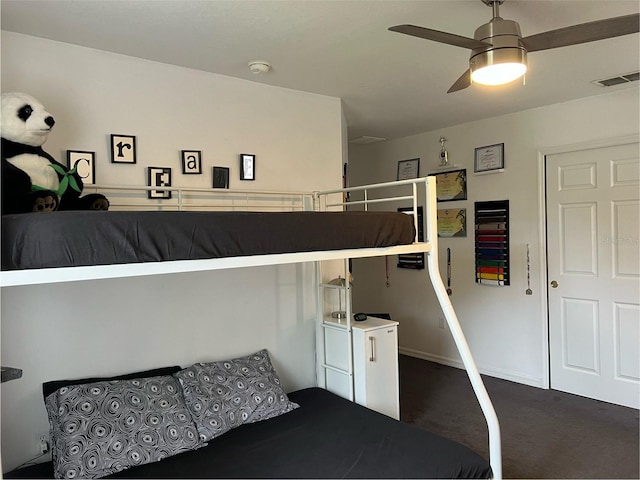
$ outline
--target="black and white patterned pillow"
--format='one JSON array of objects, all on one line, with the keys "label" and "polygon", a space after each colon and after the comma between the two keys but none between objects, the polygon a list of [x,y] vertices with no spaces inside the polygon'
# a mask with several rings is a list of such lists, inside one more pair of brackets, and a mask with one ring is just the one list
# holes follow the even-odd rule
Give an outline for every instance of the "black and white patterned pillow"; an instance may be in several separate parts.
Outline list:
[{"label": "black and white patterned pillow", "polygon": [[207,363],[198,363],[173,374],[179,381],[182,388],[186,404],[190,411],[197,426],[201,441],[208,441],[240,425],[267,419],[286,413],[298,407],[296,403],[290,402],[280,383],[277,373],[271,363],[267,350],[264,349],[249,356],[226,361]]},{"label": "black and white patterned pillow", "polygon": [[135,466],[158,461],[170,456],[204,446],[200,441],[194,421],[185,405],[180,386],[174,377],[169,375],[136,379],[104,381],[62,387],[47,397],[45,402],[51,428],[51,444],[55,478],[99,478]]}]

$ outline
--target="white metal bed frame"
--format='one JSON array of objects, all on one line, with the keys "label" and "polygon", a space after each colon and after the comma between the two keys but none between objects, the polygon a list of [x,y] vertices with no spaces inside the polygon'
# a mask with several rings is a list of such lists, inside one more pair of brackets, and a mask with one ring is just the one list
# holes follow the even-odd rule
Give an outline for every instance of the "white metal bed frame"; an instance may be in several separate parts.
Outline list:
[{"label": "white metal bed frame", "polygon": [[[406,180],[310,193],[300,192],[270,192],[202,189],[171,187],[104,186],[88,186],[84,189],[99,191],[107,194],[112,201],[121,195],[120,191],[135,191],[144,193],[145,197],[132,202],[113,205],[113,209],[214,210],[282,209],[324,211],[333,208],[343,209],[347,206],[361,206],[365,211],[373,204],[396,202],[412,202],[416,226],[419,198],[426,198],[425,242],[418,242],[417,234],[413,244],[400,246],[246,256],[226,258],[93,266],[69,267],[0,272],[0,287],[56,283],[100,279],[215,270],[308,262],[316,262],[317,284],[321,285],[319,262],[330,260],[343,260],[346,273],[349,259],[423,252],[427,254],[427,271],[476,396],[488,425],[490,462],[494,478],[502,479],[501,443],[498,419],[471,353],[439,272],[438,253],[436,184],[433,177]],[[394,190],[411,187],[411,194],[379,198],[369,198],[370,193],[390,188]],[[147,200],[146,195],[149,190],[175,191],[177,198]],[[353,380],[352,344],[349,340],[349,369],[345,373]],[[347,300],[347,331],[351,334],[351,302]],[[363,195],[364,199],[348,202],[345,195],[357,192]],[[321,325],[322,319],[321,296],[319,292],[317,309]],[[344,283],[348,299],[350,292],[349,282]],[[323,364],[318,366],[319,371],[328,367]]]}]

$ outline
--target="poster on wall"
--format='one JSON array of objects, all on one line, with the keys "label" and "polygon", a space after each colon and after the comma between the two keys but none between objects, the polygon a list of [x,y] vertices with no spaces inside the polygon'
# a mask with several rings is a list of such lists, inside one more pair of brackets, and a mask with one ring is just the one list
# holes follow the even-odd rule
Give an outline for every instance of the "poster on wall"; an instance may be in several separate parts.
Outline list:
[{"label": "poster on wall", "polygon": [[132,135],[127,135],[111,134],[111,163],[121,163],[136,164],[136,137]]},{"label": "poster on wall", "polygon": [[218,188],[229,189],[229,168],[225,167],[219,167],[213,166],[213,188]]},{"label": "poster on wall", "polygon": [[201,174],[202,172],[201,155],[202,157],[201,151],[197,150],[181,150],[182,168],[182,174]]},{"label": "poster on wall", "polygon": [[419,174],[419,158],[413,158],[415,159],[403,160],[398,162],[397,173],[397,180],[402,180],[418,178]]},{"label": "poster on wall", "polygon": [[[424,269],[425,263],[425,259],[423,251],[418,253],[412,253],[399,255],[397,266],[398,268],[413,269]],[[418,206],[416,211],[418,224],[417,229],[418,242],[424,242],[423,213],[423,206]],[[414,215],[413,207],[400,207],[397,211],[409,215]]]},{"label": "poster on wall", "polygon": [[447,201],[467,200],[467,182],[466,169],[459,169],[461,170],[456,170],[439,173],[430,174],[436,177],[437,202]]},{"label": "poster on wall", "polygon": [[459,209],[438,209],[437,214],[437,219],[438,237],[448,238],[457,237],[467,237],[466,216],[466,208],[461,208]]},{"label": "poster on wall", "polygon": [[[171,187],[171,168],[167,167],[148,167],[148,187],[159,187],[163,186],[167,187]],[[171,190],[148,190],[148,199],[172,199],[172,194]]]},{"label": "poster on wall", "polygon": [[474,173],[493,173],[504,170],[504,143],[500,144],[498,144],[481,147],[475,149],[474,160]]},{"label": "poster on wall", "polygon": [[72,150],[67,150],[67,167],[70,169],[75,169],[77,174],[80,176],[84,185],[95,184],[95,152]]}]

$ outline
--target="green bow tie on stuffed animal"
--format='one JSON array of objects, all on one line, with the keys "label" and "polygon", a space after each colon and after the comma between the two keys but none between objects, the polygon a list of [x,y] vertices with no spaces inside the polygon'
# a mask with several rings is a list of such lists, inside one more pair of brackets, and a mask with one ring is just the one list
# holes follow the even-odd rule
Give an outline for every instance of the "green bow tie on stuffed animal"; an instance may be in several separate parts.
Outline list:
[{"label": "green bow tie on stuffed animal", "polygon": [[[73,176],[76,172],[76,167],[68,171],[68,172],[58,165],[54,164],[48,165],[55,170],[58,174],[64,177],[60,180],[59,188],[55,192],[59,197],[63,195],[66,191],[68,187],[69,187],[78,192],[82,192],[76,180]],[[34,184],[32,187],[32,191],[44,190],[48,190],[48,189]]]}]

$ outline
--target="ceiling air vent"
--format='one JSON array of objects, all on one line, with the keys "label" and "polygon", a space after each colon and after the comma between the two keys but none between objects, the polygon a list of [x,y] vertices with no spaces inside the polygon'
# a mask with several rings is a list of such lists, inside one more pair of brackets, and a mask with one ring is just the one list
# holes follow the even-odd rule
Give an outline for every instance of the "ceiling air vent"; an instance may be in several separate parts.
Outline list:
[{"label": "ceiling air vent", "polygon": [[603,87],[607,87],[627,83],[637,81],[639,80],[640,72],[633,72],[605,79],[591,81],[595,84]]},{"label": "ceiling air vent", "polygon": [[359,144],[363,145],[377,142],[386,140],[385,138],[369,136],[362,136],[349,140],[350,143]]}]

